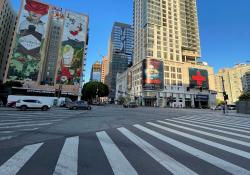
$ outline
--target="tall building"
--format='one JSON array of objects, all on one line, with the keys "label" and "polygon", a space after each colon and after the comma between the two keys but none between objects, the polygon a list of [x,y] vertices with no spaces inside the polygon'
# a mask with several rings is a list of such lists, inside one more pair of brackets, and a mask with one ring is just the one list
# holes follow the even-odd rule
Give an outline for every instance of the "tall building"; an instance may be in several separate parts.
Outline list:
[{"label": "tall building", "polygon": [[11,4],[11,0],[1,0],[0,3],[0,47],[0,81],[3,81],[4,76],[5,72],[11,45],[12,40],[14,35],[14,32],[16,24],[16,13],[12,7]]},{"label": "tall building", "polygon": [[[145,1],[139,0],[134,0],[134,52],[132,74],[132,93],[135,100],[144,105],[149,106],[155,105],[164,106],[177,106],[182,107],[186,106],[197,107],[214,105],[215,101],[214,97],[215,86],[213,74],[213,68],[204,63],[200,63],[198,59],[201,57],[199,31],[197,13],[196,0],[164,0],[160,1],[156,0]],[[174,90],[178,88],[181,92]]]},{"label": "tall building", "polygon": [[244,89],[244,85],[242,82],[242,80],[246,74],[246,73],[250,71],[250,64],[239,64],[232,68],[228,68],[220,69],[216,77],[216,86],[218,94],[217,93],[217,98],[220,100],[224,100],[223,93],[222,95],[223,89],[222,78],[220,77],[223,77],[224,81],[225,91],[227,94],[229,98],[227,102],[229,103],[227,104],[233,104],[237,101],[238,101],[239,96],[243,93]]},{"label": "tall building", "polygon": [[242,78],[243,90],[245,92],[250,92],[250,71],[248,72],[246,72],[245,75],[244,74]]},{"label": "tall building", "polygon": [[102,66],[102,64],[98,61],[96,61],[92,66],[90,78],[90,81],[96,81],[100,82],[101,80]]},{"label": "tall building", "polygon": [[116,85],[116,79],[117,73],[121,73],[125,71],[132,63],[133,53],[133,29],[131,25],[115,22],[113,26],[113,27],[109,44],[109,57],[110,61],[109,66],[109,72],[108,76],[109,80],[110,94],[109,96],[113,102],[115,97]]},{"label": "tall building", "polygon": [[109,59],[106,55],[104,58],[103,56],[102,63],[101,78],[101,82],[105,84],[107,84],[107,77],[109,70]]},{"label": "tall building", "polygon": [[12,46],[11,53],[9,58],[4,81],[14,80],[23,82],[29,91],[33,90],[45,92],[47,90],[49,94],[60,87],[63,93],[66,94],[75,96],[79,95],[79,93],[81,86],[87,50],[88,40],[88,22],[89,20],[87,15],[73,12],[38,1],[32,0],[23,0],[19,14],[18,22]]}]

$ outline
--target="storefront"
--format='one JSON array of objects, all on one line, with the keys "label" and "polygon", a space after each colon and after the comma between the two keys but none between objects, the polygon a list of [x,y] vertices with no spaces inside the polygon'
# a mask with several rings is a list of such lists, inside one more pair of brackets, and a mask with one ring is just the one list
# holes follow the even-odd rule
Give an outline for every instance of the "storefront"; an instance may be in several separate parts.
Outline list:
[{"label": "storefront", "polygon": [[195,100],[195,108],[208,108],[209,106],[209,96],[207,95],[196,95]]}]

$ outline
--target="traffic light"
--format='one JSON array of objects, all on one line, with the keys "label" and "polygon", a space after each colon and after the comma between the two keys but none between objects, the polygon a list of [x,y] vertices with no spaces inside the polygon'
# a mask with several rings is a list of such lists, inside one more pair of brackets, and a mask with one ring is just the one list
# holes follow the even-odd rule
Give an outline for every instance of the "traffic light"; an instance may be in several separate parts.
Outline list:
[{"label": "traffic light", "polygon": [[200,90],[201,93],[203,90],[203,88],[202,87],[199,88]]},{"label": "traffic light", "polygon": [[223,92],[224,99],[225,101],[229,99],[229,97],[227,93],[225,92]]}]

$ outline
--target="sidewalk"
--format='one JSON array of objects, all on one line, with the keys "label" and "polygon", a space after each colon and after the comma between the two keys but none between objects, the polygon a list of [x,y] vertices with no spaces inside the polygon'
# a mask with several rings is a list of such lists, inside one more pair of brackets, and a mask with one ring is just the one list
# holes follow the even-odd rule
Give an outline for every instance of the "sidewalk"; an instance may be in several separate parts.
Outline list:
[{"label": "sidewalk", "polygon": [[241,117],[250,118],[250,114],[242,114],[238,113],[235,111],[231,111],[228,113],[226,113],[226,116]]}]

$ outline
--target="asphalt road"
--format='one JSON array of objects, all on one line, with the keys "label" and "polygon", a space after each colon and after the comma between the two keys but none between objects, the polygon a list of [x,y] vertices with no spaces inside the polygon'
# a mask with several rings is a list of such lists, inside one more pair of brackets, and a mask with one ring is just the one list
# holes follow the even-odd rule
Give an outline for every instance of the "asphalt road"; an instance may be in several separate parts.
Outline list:
[{"label": "asphalt road", "polygon": [[107,106],[105,107],[94,107],[92,111],[73,111],[57,108],[47,112],[37,111],[27,111],[23,112],[4,108],[0,109],[0,175],[75,175],[79,174],[94,175],[166,175],[170,174],[187,175],[225,175],[229,174],[242,175],[250,175],[250,118],[245,118],[221,115],[221,112],[215,112],[208,110],[173,109],[151,108],[124,109],[116,106]]}]

